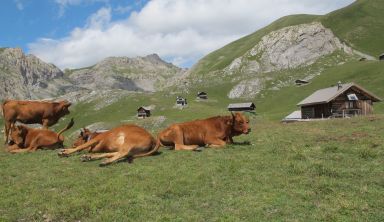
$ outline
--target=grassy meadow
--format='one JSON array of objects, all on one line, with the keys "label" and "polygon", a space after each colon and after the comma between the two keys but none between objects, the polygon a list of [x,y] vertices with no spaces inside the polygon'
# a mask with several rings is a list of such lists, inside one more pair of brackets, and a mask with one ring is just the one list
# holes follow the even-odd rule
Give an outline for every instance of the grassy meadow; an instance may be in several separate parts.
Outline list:
[{"label": "grassy meadow", "polygon": [[384,217],[384,118],[383,114],[366,117],[305,123],[284,124],[263,119],[257,116],[251,117],[253,130],[251,134],[234,138],[239,144],[229,145],[222,149],[205,149],[201,152],[177,152],[163,148],[160,155],[135,160],[133,164],[123,162],[103,168],[98,167],[98,161],[84,163],[80,161],[80,154],[67,158],[59,158],[56,151],[43,150],[28,154],[13,155],[0,151],[0,221],[218,221],[348,221],[381,221]]}]

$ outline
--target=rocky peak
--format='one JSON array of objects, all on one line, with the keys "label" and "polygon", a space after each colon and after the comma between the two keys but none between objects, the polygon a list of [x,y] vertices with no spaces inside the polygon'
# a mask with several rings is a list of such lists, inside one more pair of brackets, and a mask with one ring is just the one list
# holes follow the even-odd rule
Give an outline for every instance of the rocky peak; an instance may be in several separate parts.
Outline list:
[{"label": "rocky peak", "polygon": [[[41,92],[49,86],[49,82],[55,79],[63,77],[63,72],[58,68],[52,64],[48,64],[33,55],[25,55],[21,48],[6,48],[0,51],[0,77],[3,81],[0,81],[1,86],[0,93],[1,98],[37,98]],[[51,95],[57,92],[53,92],[47,94]],[[42,94],[46,96],[46,93]]]}]

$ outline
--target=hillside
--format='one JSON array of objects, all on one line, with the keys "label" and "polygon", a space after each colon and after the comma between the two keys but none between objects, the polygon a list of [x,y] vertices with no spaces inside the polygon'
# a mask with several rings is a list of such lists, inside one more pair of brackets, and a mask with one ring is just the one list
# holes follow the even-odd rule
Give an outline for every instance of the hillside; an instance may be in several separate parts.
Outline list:
[{"label": "hillside", "polygon": [[107,58],[92,66],[75,70],[68,70],[66,74],[73,84],[79,87],[91,90],[98,89],[121,89],[131,91],[157,91],[170,84],[172,78],[182,74],[183,69],[175,66],[173,64],[164,62],[157,54],[154,54],[143,57],[130,58],[126,57],[113,57]]},{"label": "hillside", "polygon": [[380,54],[384,53],[384,42],[382,41],[384,37],[383,26],[384,28],[384,21],[382,18],[382,13],[384,9],[384,2],[380,0],[357,0],[355,3],[345,8],[333,12],[324,16],[320,19],[323,24],[330,29],[341,39],[351,46],[365,53],[371,54],[377,58]]},{"label": "hillside", "polygon": [[62,96],[71,97],[74,93],[79,96],[88,94],[94,91],[100,92],[104,90],[123,90],[123,93],[135,91],[157,91],[165,87],[173,84],[174,79],[183,74],[185,70],[164,61],[156,54],[154,54],[143,57],[130,58],[126,57],[110,57],[92,66],[79,69],[62,71],[54,65],[46,63],[33,55],[26,55],[20,48],[2,48],[0,51],[0,99],[44,99]]},{"label": "hillside", "polygon": [[[165,221],[195,221],[214,220],[245,221],[380,221],[384,216],[383,143],[384,115],[374,117],[349,120],[335,120],[302,124],[282,124],[257,118],[252,119],[252,131],[250,135],[234,138],[239,142],[250,141],[241,145],[230,145],[223,149],[205,149],[201,152],[179,152],[162,149],[160,155],[136,159],[133,164],[121,162],[102,169],[97,166],[99,161],[85,163],[80,161],[80,154],[67,158],[59,158],[56,151],[39,151],[29,154],[13,155],[0,151],[0,195],[0,220],[9,221],[23,220],[28,221]],[[152,126],[148,124],[147,129],[151,130]]]}]

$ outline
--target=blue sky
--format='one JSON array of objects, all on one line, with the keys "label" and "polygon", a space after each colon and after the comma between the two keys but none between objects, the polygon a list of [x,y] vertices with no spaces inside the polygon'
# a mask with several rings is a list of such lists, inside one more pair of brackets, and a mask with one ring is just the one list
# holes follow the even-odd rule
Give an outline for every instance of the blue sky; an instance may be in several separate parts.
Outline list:
[{"label": "blue sky", "polygon": [[113,20],[125,19],[129,13],[134,10],[140,10],[146,1],[129,0],[105,1],[90,0],[86,1],[61,1],[68,4],[59,4],[60,1],[48,0],[2,0],[0,3],[0,24],[1,30],[6,30],[1,33],[0,38],[0,47],[21,47],[24,51],[28,52],[28,43],[34,42],[40,37],[57,39],[67,35],[71,32],[73,28],[83,26],[88,17],[99,9],[106,6],[112,7],[116,10],[113,14]]},{"label": "blue sky", "polygon": [[182,67],[189,67],[204,55],[256,30],[285,15],[302,13],[313,14],[324,14],[352,3],[353,0],[217,0],[72,0],[2,0],[0,4],[0,26],[2,31],[0,35],[0,47],[20,47],[27,53],[32,53],[47,62],[53,63],[61,68],[77,68],[92,65],[108,56],[143,56],[154,53],[166,60]]}]

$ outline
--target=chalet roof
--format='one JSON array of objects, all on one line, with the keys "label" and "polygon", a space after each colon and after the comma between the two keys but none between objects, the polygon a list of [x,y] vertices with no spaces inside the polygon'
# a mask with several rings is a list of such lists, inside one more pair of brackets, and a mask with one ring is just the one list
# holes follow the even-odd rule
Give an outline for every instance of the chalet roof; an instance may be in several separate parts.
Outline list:
[{"label": "chalet roof", "polygon": [[355,87],[364,92],[371,97],[372,97],[374,102],[382,101],[381,100],[381,99],[372,93],[371,93],[360,86],[354,83],[347,83],[345,84],[341,84],[341,88],[339,90],[337,85],[332,87],[327,88],[318,90],[308,97],[303,100],[297,104],[298,106],[309,105],[328,103],[352,87]]},{"label": "chalet roof", "polygon": [[297,110],[293,112],[284,118],[283,120],[287,120],[300,119],[302,118],[301,110]]},{"label": "chalet roof", "polygon": [[145,109],[143,110],[150,111],[151,109],[151,107],[150,107],[143,106],[139,107],[137,111],[141,110],[139,109]]},{"label": "chalet roof", "polygon": [[207,93],[205,92],[198,92],[197,95],[207,95]]},{"label": "chalet roof", "polygon": [[250,102],[246,103],[239,103],[229,104],[227,108],[229,109],[232,108],[246,108],[255,107],[254,103]]}]

